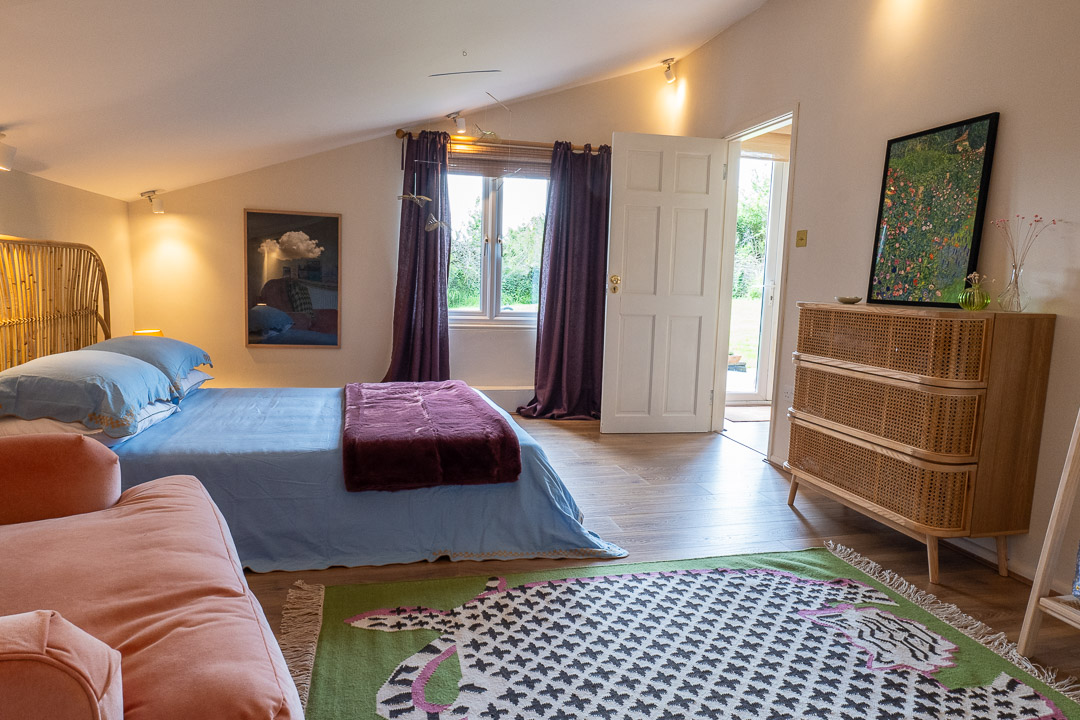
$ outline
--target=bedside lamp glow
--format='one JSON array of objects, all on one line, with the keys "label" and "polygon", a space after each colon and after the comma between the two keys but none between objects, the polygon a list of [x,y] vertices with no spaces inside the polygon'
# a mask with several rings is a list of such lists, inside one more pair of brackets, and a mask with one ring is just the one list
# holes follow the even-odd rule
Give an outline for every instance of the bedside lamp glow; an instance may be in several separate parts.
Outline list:
[{"label": "bedside lamp glow", "polygon": [[133,335],[140,336],[153,336],[164,337],[164,332],[160,329],[138,329],[133,331]]}]

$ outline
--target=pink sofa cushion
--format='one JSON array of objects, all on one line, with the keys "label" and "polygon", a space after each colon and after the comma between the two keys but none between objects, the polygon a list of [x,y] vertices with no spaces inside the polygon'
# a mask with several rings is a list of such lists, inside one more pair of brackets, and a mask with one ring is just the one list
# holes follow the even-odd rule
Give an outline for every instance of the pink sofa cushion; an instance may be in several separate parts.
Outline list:
[{"label": "pink sofa cushion", "polygon": [[120,654],[52,611],[38,610],[0,618],[0,715],[25,720],[122,720],[123,712]]},{"label": "pink sofa cushion", "polygon": [[95,511],[111,507],[120,496],[121,486],[119,459],[113,452],[97,441],[77,434],[44,434],[0,438],[0,525],[33,521]]},{"label": "pink sofa cushion", "polygon": [[193,718],[303,718],[298,695],[260,606],[248,588],[227,526],[201,484],[192,477],[168,477],[126,490],[114,507],[95,513],[0,527],[0,615],[50,608],[122,653],[125,720],[189,720]]}]

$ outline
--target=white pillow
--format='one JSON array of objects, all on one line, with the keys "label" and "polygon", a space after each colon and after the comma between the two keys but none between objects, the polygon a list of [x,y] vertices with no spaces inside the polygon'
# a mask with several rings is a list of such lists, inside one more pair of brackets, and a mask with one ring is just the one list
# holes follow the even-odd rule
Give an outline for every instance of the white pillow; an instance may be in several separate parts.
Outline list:
[{"label": "white pillow", "polygon": [[198,369],[192,369],[188,374],[179,380],[180,392],[181,398],[187,397],[189,393],[193,392],[198,389],[204,382],[215,379],[208,374]]},{"label": "white pillow", "polygon": [[132,438],[152,426],[166,419],[179,410],[179,406],[171,401],[158,401],[143,407],[136,414],[136,426],[134,432],[129,435],[119,438],[114,438],[104,435],[95,438],[110,448],[114,447]]},{"label": "white pillow", "polygon": [[136,414],[134,433],[120,438],[109,437],[102,428],[90,428],[79,422],[65,422],[49,418],[26,420],[12,416],[0,417],[0,437],[7,437],[54,433],[81,434],[92,438],[111,448],[118,445],[157,423],[169,417],[179,409],[177,405],[170,401],[158,401],[142,407]]},{"label": "white pillow", "polygon": [[0,417],[0,437],[5,437],[54,433],[73,433],[91,436],[104,433],[101,428],[90,428],[79,422],[64,422],[50,418],[43,418],[31,420],[26,420],[12,416]]}]

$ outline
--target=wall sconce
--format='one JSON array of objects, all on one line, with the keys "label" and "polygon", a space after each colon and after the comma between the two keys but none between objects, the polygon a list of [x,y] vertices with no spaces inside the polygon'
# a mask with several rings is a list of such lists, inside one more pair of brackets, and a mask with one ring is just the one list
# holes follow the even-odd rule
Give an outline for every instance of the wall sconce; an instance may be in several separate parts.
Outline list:
[{"label": "wall sconce", "polygon": [[661,64],[665,65],[664,75],[667,84],[671,84],[677,79],[674,71],[672,68],[673,63],[675,62],[675,58],[667,58],[661,61]]},{"label": "wall sconce", "polygon": [[150,203],[153,213],[158,214],[162,214],[165,212],[162,198],[158,197],[159,190],[152,190],[140,193],[141,197],[147,198]]},{"label": "wall sconce", "polygon": [[[16,152],[16,148],[12,146],[0,142],[0,171],[12,171],[13,163]],[[0,133],[0,140],[6,137],[4,133]]]},{"label": "wall sconce", "polygon": [[449,114],[445,117],[454,122],[456,129],[455,134],[465,134],[467,127],[465,119],[461,116],[460,111]]},{"label": "wall sconce", "polygon": [[153,336],[164,337],[164,332],[160,329],[138,329],[134,330],[132,334],[136,336]]}]

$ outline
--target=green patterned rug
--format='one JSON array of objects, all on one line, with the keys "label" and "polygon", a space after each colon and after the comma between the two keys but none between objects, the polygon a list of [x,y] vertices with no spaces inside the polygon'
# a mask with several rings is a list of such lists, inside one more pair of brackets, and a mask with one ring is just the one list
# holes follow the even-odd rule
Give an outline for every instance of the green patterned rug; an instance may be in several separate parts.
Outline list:
[{"label": "green patterned rug", "polygon": [[297,583],[283,612],[282,646],[306,704],[307,720],[532,720],[684,718],[874,720],[1080,718],[1071,688],[1017,655],[1006,638],[845,548],[824,549],[667,562],[579,567],[491,578],[477,577],[397,583],[322,587]]}]

